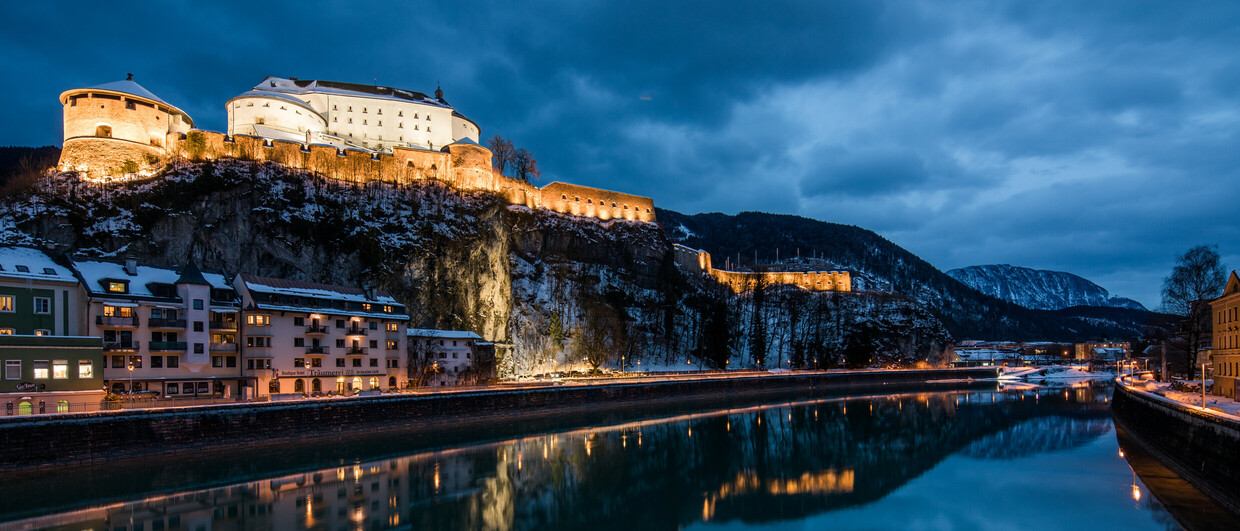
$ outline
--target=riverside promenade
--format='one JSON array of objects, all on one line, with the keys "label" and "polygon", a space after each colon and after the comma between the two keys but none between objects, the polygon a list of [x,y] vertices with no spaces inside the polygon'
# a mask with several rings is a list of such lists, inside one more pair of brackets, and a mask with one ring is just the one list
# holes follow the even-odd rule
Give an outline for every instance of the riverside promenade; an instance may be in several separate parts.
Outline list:
[{"label": "riverside promenade", "polygon": [[152,456],[182,455],[191,458],[208,451],[261,451],[296,444],[345,444],[378,434],[393,441],[433,438],[446,442],[465,438],[482,439],[513,434],[565,419],[582,424],[599,423],[618,418],[637,418],[645,412],[733,407],[775,396],[814,398],[861,392],[891,393],[991,386],[998,374],[994,368],[952,369],[719,373],[696,376],[684,375],[609,380],[599,383],[571,381],[542,384],[522,384],[446,392],[132,410],[0,418],[0,443],[8,450],[0,460],[0,472],[84,465]]}]

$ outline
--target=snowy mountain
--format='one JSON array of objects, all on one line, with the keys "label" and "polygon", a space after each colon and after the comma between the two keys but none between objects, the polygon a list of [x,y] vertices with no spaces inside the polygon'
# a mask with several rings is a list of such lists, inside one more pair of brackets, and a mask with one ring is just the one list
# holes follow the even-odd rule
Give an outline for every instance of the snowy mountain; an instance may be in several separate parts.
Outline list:
[{"label": "snowy mountain", "polygon": [[1053,310],[1079,306],[1091,306],[1125,308],[1141,310],[1147,309],[1135,300],[1111,296],[1107,290],[1088,280],[1070,273],[1034,269],[1002,264],[973,266],[947,271],[948,275],[988,295],[1015,303],[1030,309]]}]

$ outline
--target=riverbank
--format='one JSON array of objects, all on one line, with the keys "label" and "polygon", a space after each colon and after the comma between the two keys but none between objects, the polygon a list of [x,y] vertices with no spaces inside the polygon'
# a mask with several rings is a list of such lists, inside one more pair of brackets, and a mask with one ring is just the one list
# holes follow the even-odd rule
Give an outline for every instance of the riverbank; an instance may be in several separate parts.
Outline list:
[{"label": "riverbank", "polygon": [[1179,402],[1136,387],[1129,382],[1117,381],[1112,407],[1115,422],[1132,440],[1166,467],[1214,500],[1232,514],[1233,518],[1240,518],[1240,453],[1235,452],[1240,446],[1240,422],[1230,416]]},{"label": "riverbank", "polygon": [[598,419],[645,404],[669,403],[681,407],[713,407],[776,394],[815,397],[851,392],[897,392],[941,390],[965,387],[978,380],[996,378],[995,369],[943,369],[935,370],[828,372],[753,375],[735,377],[517,389],[496,389],[437,394],[381,396],[309,401],[222,405],[168,410],[117,411],[38,417],[13,417],[0,419],[0,442],[6,450],[0,458],[0,473],[119,461],[153,455],[194,455],[218,449],[260,454],[262,448],[288,444],[312,444],[316,438],[337,442],[377,432],[403,430],[411,436],[438,435],[456,428],[474,437],[518,433],[525,424],[568,414]]}]

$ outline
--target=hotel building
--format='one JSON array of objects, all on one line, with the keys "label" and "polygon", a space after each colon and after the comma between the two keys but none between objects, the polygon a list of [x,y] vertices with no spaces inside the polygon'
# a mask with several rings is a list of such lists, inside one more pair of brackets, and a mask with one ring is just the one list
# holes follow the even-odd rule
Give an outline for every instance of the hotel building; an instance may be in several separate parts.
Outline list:
[{"label": "hotel building", "polygon": [[1240,278],[1234,270],[1228,280],[1222,296],[1210,302],[1212,315],[1213,334],[1212,332],[1214,379],[1213,394],[1236,399],[1236,382],[1240,375]]}]

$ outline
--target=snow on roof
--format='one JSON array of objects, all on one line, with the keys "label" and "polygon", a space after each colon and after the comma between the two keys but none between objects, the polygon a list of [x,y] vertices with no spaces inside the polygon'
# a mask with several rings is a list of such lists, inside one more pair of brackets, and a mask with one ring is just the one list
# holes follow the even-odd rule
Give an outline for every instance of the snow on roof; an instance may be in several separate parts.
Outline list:
[{"label": "snow on roof", "polygon": [[131,79],[127,79],[93,86],[87,88],[93,90],[105,90],[123,93],[148,99],[171,106],[171,105],[137,83]]},{"label": "snow on roof", "polygon": [[[129,275],[125,270],[125,264],[99,261],[73,261],[73,267],[81,277],[88,292],[97,295],[161,298],[153,294],[148,288],[148,284],[175,284],[182,275],[174,269],[137,265],[137,275]],[[202,272],[202,277],[212,288],[223,289],[232,289],[222,274]],[[107,292],[102,282],[107,279],[129,281],[129,292],[124,294]]]},{"label": "snow on roof", "polygon": [[437,338],[450,339],[467,339],[480,340],[483,338],[474,332],[466,331],[428,329],[419,329],[411,328],[407,330],[407,337]]},{"label": "snow on roof", "polygon": [[451,109],[451,105],[419,92],[402,89],[381,86],[319,80],[296,80],[269,76],[253,88],[252,92],[282,92],[292,94],[305,94],[320,93],[404,101]]},{"label": "snow on roof", "polygon": [[254,97],[269,98],[289,102],[309,110],[318,116],[318,112],[311,107],[309,103],[290,94],[273,90],[256,90],[258,89],[245,92],[229,100],[230,101],[241,98]]},{"label": "snow on roof", "polygon": [[0,247],[0,277],[15,278],[30,280],[46,280],[77,283],[77,279],[69,268],[57,264],[45,253],[36,249],[20,247]]},{"label": "snow on roof", "polygon": [[328,299],[399,306],[404,307],[387,292],[383,290],[376,291],[374,298],[368,298],[363,290],[359,288],[321,284],[317,283],[255,276],[244,273],[240,277],[248,290],[255,293],[263,293]]}]

